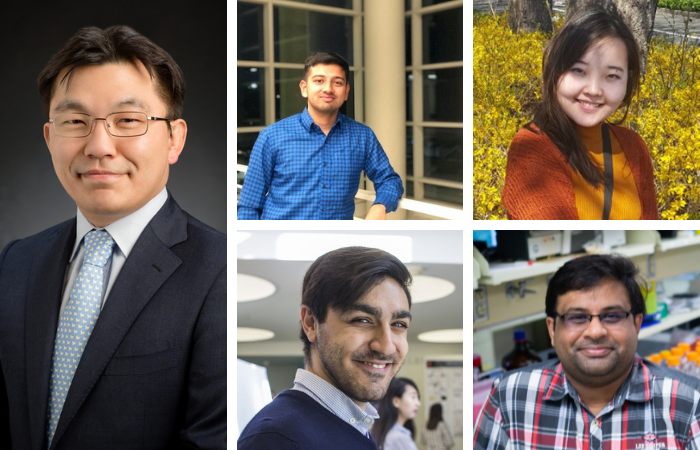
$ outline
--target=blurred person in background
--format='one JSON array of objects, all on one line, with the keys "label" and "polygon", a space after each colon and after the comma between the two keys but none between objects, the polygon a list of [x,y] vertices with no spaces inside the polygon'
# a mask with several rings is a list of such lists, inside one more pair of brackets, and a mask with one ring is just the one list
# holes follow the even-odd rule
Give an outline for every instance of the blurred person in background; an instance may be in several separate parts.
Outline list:
[{"label": "blurred person in background", "polygon": [[377,443],[379,450],[418,450],[414,442],[415,428],[413,419],[417,414],[420,404],[420,396],[416,384],[408,378],[395,378],[391,382],[385,396],[378,402],[378,411],[380,418],[376,421],[371,431],[374,438]]},{"label": "blurred person in background", "polygon": [[450,432],[442,416],[442,406],[439,402],[431,406],[429,414],[429,419],[423,432],[421,435],[421,444],[426,445],[428,450],[448,450],[454,446],[454,442]]}]

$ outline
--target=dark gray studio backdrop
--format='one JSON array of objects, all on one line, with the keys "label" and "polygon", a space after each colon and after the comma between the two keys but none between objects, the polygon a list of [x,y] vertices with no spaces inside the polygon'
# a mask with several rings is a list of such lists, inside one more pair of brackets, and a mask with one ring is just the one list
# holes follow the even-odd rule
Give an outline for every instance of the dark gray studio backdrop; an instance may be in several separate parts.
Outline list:
[{"label": "dark gray studio backdrop", "polygon": [[187,90],[183,117],[188,125],[188,134],[184,150],[176,164],[171,167],[168,188],[182,208],[200,220],[221,231],[226,233],[226,2],[178,1],[118,2],[33,2],[4,0],[0,20],[0,41],[2,48],[0,59],[0,250],[12,240],[28,236],[75,216],[76,205],[63,189],[54,172],[49,152],[43,138],[43,124],[48,120],[42,114],[36,81],[38,75],[53,54],[82,26],[96,26],[100,28],[121,24],[129,25],[169,52],[182,68],[186,78]]}]

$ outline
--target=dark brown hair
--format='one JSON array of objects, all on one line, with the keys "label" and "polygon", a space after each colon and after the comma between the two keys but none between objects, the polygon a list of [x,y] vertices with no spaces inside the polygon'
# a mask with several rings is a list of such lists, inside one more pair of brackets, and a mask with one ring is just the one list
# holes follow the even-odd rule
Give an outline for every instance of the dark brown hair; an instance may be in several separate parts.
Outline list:
[{"label": "dark brown hair", "polygon": [[581,139],[578,135],[573,122],[562,109],[557,99],[557,90],[560,79],[585,53],[592,45],[604,39],[615,38],[622,40],[627,50],[628,66],[628,76],[626,94],[621,105],[625,107],[625,118],[632,98],[639,86],[640,68],[640,57],[639,50],[633,35],[627,26],[617,13],[597,8],[580,11],[569,18],[546,47],[543,59],[543,80],[542,97],[536,108],[533,122],[554,142],[574,169],[592,186],[597,187],[602,183],[601,169],[591,160]]},{"label": "dark brown hair", "polygon": [[429,411],[429,419],[426,428],[430,430],[436,429],[439,423],[439,422],[443,421],[442,408],[441,403],[437,403],[432,405]]},{"label": "dark brown hair", "polygon": [[[420,399],[420,394],[417,385],[411,379],[405,378],[393,378],[390,383],[386,393],[383,398],[379,400],[377,407],[377,411],[380,417],[374,423],[371,430],[371,434],[377,444],[379,449],[383,449],[387,434],[398,420],[398,411],[393,402],[394,397],[402,398],[406,390],[406,385],[411,385],[416,391]],[[413,439],[416,432],[413,419],[408,419],[403,426],[409,430]]]},{"label": "dark brown hair", "polygon": [[309,56],[304,63],[304,80],[308,79],[309,72],[312,67],[318,64],[334,64],[340,66],[343,70],[345,74],[345,80],[349,85],[349,64],[343,57],[335,53],[318,52]]},{"label": "dark brown hair", "polygon": [[[382,250],[363,247],[346,247],[329,252],[319,257],[306,272],[303,282],[301,304],[306,305],[319,323],[325,322],[329,308],[341,313],[345,311],[363,297],[373,288],[388,278],[396,281],[404,289],[410,309],[411,297],[408,287],[412,281],[412,277],[403,263],[394,256]],[[307,364],[310,360],[311,344],[302,326],[300,333],[300,338],[304,344],[303,348]]]},{"label": "dark brown hair", "polygon": [[[153,80],[158,94],[167,107],[167,118],[176,119],[182,116],[186,86],[184,76],[179,66],[169,54],[150,40],[129,27],[120,25],[109,27],[104,30],[94,27],[82,27],[50,60],[37,79],[44,114],[48,117],[51,99],[58,85],[65,83],[67,89],[75,69],[82,66],[94,66],[112,63],[135,63],[139,61],[143,64]],[[65,68],[69,69],[56,84],[57,76]]]}]

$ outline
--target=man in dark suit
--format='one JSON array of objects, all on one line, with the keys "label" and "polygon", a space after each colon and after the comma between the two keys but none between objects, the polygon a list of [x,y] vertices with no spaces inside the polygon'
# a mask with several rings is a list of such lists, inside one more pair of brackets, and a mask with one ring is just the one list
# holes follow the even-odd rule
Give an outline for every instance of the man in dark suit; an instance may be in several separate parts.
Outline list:
[{"label": "man in dark suit", "polygon": [[185,88],[183,73],[167,52],[130,28],[121,26],[105,29],[83,28],[51,59],[39,78],[39,90],[48,120],[43,130],[58,179],[77,205],[77,217],[31,237],[10,243],[0,255],[0,449],[224,449],[226,442],[226,237],[183,212],[165,188],[171,164],[176,162],[184,146],[188,126],[181,118]]}]

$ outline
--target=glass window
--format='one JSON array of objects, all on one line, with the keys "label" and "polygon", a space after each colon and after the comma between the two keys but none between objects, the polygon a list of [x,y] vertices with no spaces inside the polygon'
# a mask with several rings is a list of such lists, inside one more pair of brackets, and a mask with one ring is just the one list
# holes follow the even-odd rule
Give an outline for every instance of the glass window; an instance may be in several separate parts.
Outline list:
[{"label": "glass window", "polygon": [[320,51],[337,53],[346,59],[353,66],[352,21],[351,17],[299,10],[291,8],[274,7],[274,28],[275,62],[303,63],[310,54]]},{"label": "glass window", "polygon": [[301,113],[307,105],[307,101],[301,94],[299,85],[304,73],[303,69],[275,69],[275,97],[276,111],[275,120],[277,121],[295,114]]},{"label": "glass window", "polygon": [[264,69],[260,68],[239,67],[237,71],[238,95],[237,102],[238,106],[237,117],[237,127],[254,126],[261,126],[265,124],[264,77]]},{"label": "glass window", "polygon": [[452,203],[460,205],[463,205],[463,190],[440,186],[426,184],[424,193],[426,199],[430,199]]},{"label": "glass window", "polygon": [[408,176],[412,176],[414,174],[413,167],[413,153],[414,149],[413,138],[413,127],[406,127],[406,157],[407,155],[406,164],[406,172]]},{"label": "glass window", "polygon": [[463,8],[458,8],[425,15],[423,19],[423,64],[457,61],[463,61]]},{"label": "glass window", "polygon": [[[302,97],[299,84],[304,75],[303,69],[275,69],[275,101],[276,107],[275,120],[277,121],[295,114],[302,112],[307,105],[307,99]],[[352,70],[349,75],[351,88],[349,97],[340,109],[340,113],[352,118],[354,118],[354,93],[353,89],[354,77]]]},{"label": "glass window", "polygon": [[423,72],[423,121],[429,121],[452,122],[463,122],[463,68],[459,68],[432,70]]},{"label": "glass window", "polygon": [[406,62],[406,66],[411,66],[412,62],[412,50],[411,41],[412,37],[411,28],[411,18],[407,17],[405,20],[405,48],[406,52],[405,54]]},{"label": "glass window", "polygon": [[463,129],[441,128],[424,128],[424,177],[463,182]]},{"label": "glass window", "polygon": [[405,10],[407,11],[411,10],[411,6],[412,0],[405,0]]},{"label": "glass window", "polygon": [[412,83],[413,77],[412,73],[408,71],[406,81],[406,105],[407,109],[406,114],[407,121],[413,121],[413,114],[412,116],[413,108]]},{"label": "glass window", "polygon": [[406,198],[413,198],[414,196],[414,182],[409,180],[407,180],[406,183]]},{"label": "glass window", "polygon": [[326,6],[342,8],[348,9],[352,9],[352,0],[289,0],[295,2],[312,4]]},{"label": "glass window", "polygon": [[238,2],[237,6],[238,10],[237,47],[237,60],[260,61],[264,60],[263,53],[263,29],[262,18],[263,6]]},{"label": "glass window", "polygon": [[[237,133],[237,163],[246,166],[249,164],[250,155],[259,134],[258,132],[254,132],[250,133]],[[237,172],[237,183],[243,185],[244,175],[242,172]]]},{"label": "glass window", "polygon": [[424,7],[439,4],[448,2],[454,0],[422,0],[422,6]]}]

